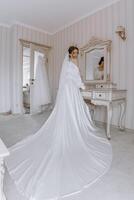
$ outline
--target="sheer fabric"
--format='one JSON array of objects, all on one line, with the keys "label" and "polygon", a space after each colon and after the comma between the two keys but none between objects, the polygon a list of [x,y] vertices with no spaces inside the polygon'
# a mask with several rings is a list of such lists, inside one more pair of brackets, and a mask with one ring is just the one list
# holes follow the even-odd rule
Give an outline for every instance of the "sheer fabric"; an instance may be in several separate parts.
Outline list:
[{"label": "sheer fabric", "polygon": [[51,103],[51,97],[49,83],[48,76],[45,63],[45,59],[44,55],[40,53],[36,53],[35,58],[36,56],[35,63],[35,81],[33,87],[33,93],[31,99],[31,113],[34,113],[41,112],[43,108],[43,106],[47,105],[47,104]]},{"label": "sheer fabric", "polygon": [[112,147],[108,140],[103,136],[103,132],[94,125],[88,107],[84,101],[80,91],[80,88],[84,86],[77,66],[69,60],[68,55],[66,55],[62,68],[60,77],[58,94],[57,95],[56,102],[53,110],[49,117],[42,127],[33,135],[28,137],[14,145],[10,149],[11,154],[5,161],[7,168],[12,178],[13,178],[20,193],[29,200],[54,200],[69,196],[81,191],[85,188],[90,186],[109,170],[112,159]]}]

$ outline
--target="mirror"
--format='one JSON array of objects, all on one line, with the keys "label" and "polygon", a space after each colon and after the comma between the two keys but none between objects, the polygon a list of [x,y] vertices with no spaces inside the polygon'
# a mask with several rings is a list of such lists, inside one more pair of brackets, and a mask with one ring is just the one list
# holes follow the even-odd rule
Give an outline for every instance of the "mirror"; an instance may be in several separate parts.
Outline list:
[{"label": "mirror", "polygon": [[104,80],[104,51],[103,47],[102,49],[96,49],[98,48],[95,49],[88,52],[86,52],[86,63],[85,67],[86,71],[86,80],[91,80],[89,81],[98,80]]},{"label": "mirror", "polygon": [[91,39],[88,44],[81,48],[80,49],[80,53],[82,61],[81,65],[82,67],[84,66],[83,70],[84,76],[84,81],[87,82],[92,83],[105,82],[110,81],[111,77],[111,73],[110,58],[111,54],[110,52],[111,42],[110,40],[106,41],[103,41],[93,37]]}]

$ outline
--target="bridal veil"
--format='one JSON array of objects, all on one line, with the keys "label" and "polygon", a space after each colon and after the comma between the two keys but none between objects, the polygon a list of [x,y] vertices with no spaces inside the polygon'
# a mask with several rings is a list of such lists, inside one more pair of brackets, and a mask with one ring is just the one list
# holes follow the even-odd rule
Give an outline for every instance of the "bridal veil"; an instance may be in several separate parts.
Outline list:
[{"label": "bridal veil", "polygon": [[60,77],[59,88],[54,108],[49,117],[40,129],[34,134],[27,137],[23,140],[10,147],[10,156],[5,161],[8,170],[10,175],[13,179],[19,192],[28,200],[56,200],[83,191],[84,188],[88,187],[97,181],[109,170],[112,159],[112,148],[110,142],[105,137],[102,130],[96,127],[93,121],[88,107],[84,101],[82,96],[80,90],[84,85],[81,79],[79,69],[69,58],[68,54],[66,54],[62,67]]}]

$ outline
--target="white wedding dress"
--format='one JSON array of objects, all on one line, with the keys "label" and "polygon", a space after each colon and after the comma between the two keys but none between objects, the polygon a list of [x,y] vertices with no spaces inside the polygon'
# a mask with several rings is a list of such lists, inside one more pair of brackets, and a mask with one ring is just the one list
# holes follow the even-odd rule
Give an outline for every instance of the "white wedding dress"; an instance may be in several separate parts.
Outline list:
[{"label": "white wedding dress", "polygon": [[81,79],[79,69],[73,62],[69,60],[68,53],[64,60],[61,72],[59,84],[59,88],[54,109],[45,123],[35,134],[26,138],[9,148],[11,154],[5,161],[7,168],[17,187],[19,192],[28,200],[56,200],[83,191],[84,188],[88,187],[99,179],[109,170],[112,159],[112,147],[108,140],[103,136],[102,131],[95,126],[92,120],[88,107],[84,101],[82,96],[80,90],[84,85]]},{"label": "white wedding dress", "polygon": [[44,106],[51,103],[51,99],[49,83],[46,67],[45,60],[45,55],[42,54],[38,52],[36,54],[36,64],[35,77],[35,81],[34,83],[32,96],[31,100],[30,109],[32,114],[37,113],[42,111],[43,106]]}]

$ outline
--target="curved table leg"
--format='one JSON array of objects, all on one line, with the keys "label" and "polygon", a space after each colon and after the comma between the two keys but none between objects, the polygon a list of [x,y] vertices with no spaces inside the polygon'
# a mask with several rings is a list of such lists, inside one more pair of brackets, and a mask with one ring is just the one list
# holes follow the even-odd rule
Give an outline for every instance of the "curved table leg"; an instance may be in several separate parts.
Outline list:
[{"label": "curved table leg", "polygon": [[107,127],[106,134],[107,132],[107,137],[110,141],[111,137],[110,132],[110,127],[112,116],[112,106],[110,102],[107,106]]},{"label": "curved table leg", "polygon": [[123,119],[125,115],[126,107],[126,102],[124,101],[119,104],[120,106],[120,114],[119,119],[118,126],[121,131],[124,131],[125,127],[125,125],[123,125]]}]

